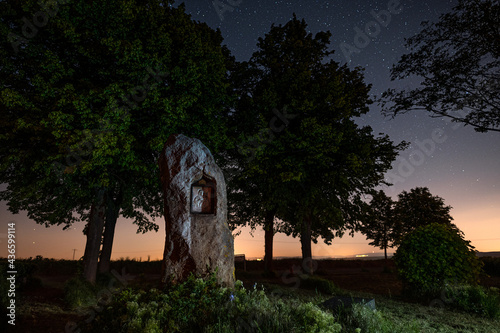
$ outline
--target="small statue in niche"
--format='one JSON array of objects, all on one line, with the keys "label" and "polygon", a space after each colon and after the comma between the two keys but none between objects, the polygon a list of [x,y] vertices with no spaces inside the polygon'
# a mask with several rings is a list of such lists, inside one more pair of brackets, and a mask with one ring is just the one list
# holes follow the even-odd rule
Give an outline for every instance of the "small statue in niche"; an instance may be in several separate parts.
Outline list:
[{"label": "small statue in niche", "polygon": [[191,212],[197,214],[215,214],[215,204],[216,200],[215,195],[214,186],[213,182],[208,179],[205,175],[203,178],[195,183],[191,187]]}]

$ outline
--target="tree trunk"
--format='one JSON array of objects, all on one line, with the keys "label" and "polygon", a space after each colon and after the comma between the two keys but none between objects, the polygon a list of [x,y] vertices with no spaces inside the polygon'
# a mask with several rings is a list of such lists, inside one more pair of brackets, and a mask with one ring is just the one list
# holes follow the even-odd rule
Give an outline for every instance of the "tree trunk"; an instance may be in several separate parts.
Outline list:
[{"label": "tree trunk", "polygon": [[84,256],[84,262],[83,275],[86,280],[92,283],[95,283],[96,279],[98,264],[99,252],[102,238],[105,216],[105,189],[100,189],[97,194],[94,202],[91,207],[90,216],[87,232],[87,238]]},{"label": "tree trunk", "polygon": [[264,226],[265,234],[265,249],[264,264],[266,273],[271,273],[273,270],[273,247],[274,227],[274,223],[275,211],[269,211],[266,213]]},{"label": "tree trunk", "polygon": [[99,273],[105,273],[109,272],[110,268],[110,259],[112,251],[112,246],[113,244],[115,227],[117,219],[117,214],[115,214],[114,210],[107,207],[106,218],[104,229],[103,239],[102,244],[102,248],[99,259]]},{"label": "tree trunk", "polygon": [[122,195],[120,191],[115,201],[112,197],[109,197],[107,201],[106,214],[106,219],[104,229],[102,248],[99,261],[99,273],[108,273],[110,270],[110,260],[111,256],[115,230],[116,223],[119,213],[121,203],[122,199]]},{"label": "tree trunk", "polygon": [[383,240],[385,260],[385,264],[387,265],[387,249],[389,240],[388,239],[389,235],[388,237],[387,223],[385,221],[383,227],[384,236]]},{"label": "tree trunk", "polygon": [[306,273],[311,275],[313,274],[312,263],[312,245],[311,247],[312,239],[311,230],[312,222],[312,218],[307,217],[303,219],[302,223],[301,238],[300,237],[302,251],[303,267],[306,271]]}]

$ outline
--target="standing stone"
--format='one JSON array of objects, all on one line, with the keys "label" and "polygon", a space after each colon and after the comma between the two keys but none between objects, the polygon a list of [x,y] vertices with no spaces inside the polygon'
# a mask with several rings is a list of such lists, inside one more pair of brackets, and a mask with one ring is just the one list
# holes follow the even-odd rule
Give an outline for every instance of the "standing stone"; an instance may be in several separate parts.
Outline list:
[{"label": "standing stone", "polygon": [[234,250],[232,234],[227,223],[227,202],[225,181],[221,169],[217,166],[211,153],[199,140],[177,134],[169,137],[166,143],[159,162],[162,187],[164,198],[164,210],[166,225],[166,237],[162,273],[162,283],[170,282],[176,283],[185,280],[191,272],[197,275],[205,276],[215,272],[219,283],[229,287],[234,287]]}]

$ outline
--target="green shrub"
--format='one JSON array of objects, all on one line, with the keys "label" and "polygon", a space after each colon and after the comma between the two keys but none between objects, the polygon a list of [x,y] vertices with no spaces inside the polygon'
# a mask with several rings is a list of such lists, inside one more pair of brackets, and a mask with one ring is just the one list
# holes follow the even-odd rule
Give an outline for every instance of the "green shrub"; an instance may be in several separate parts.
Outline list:
[{"label": "green shrub", "polygon": [[294,300],[285,302],[281,299],[268,297],[263,290],[255,287],[251,290],[246,290],[238,280],[235,289],[222,288],[218,286],[214,275],[208,279],[197,278],[192,275],[186,282],[170,287],[164,291],[153,289],[147,292],[128,289],[122,291],[111,303],[98,313],[95,319],[81,328],[88,332],[125,332],[129,333],[144,332],[234,332],[248,331],[259,332],[328,332],[333,333],[340,332],[341,328],[332,315],[323,311],[311,303],[304,303]]},{"label": "green shrub", "polygon": [[96,295],[97,291],[96,286],[95,286],[81,277],[77,276],[67,281],[64,286],[64,290],[65,300],[72,309],[87,307],[94,305],[97,303]]},{"label": "green shrub", "polygon": [[87,281],[80,275],[72,278],[65,283],[64,288],[65,300],[70,307],[74,309],[98,306],[98,303],[105,303],[109,302],[115,288],[117,288],[116,282],[116,278],[112,275],[108,273],[98,274],[95,285]]},{"label": "green shrub", "polygon": [[477,284],[482,264],[478,259],[469,241],[464,240],[461,232],[448,226],[440,224],[430,224],[416,229],[404,237],[394,256],[399,275],[403,282],[405,292],[417,297],[436,297],[444,288],[447,283],[459,283]]},{"label": "green shrub", "polygon": [[495,318],[500,318],[500,295],[496,292],[495,292],[491,290],[486,294],[486,296],[482,301],[483,313],[486,317],[494,319]]},{"label": "green shrub", "polygon": [[334,317],[330,314],[323,311],[315,305],[309,302],[310,303],[302,303],[292,309],[292,314],[296,320],[298,324],[298,328],[297,332],[304,332],[308,333],[319,332],[323,333],[334,332],[340,332],[340,325],[336,323]]},{"label": "green shrub", "polygon": [[306,289],[315,290],[322,293],[331,295],[337,293],[338,289],[332,281],[330,280],[315,276],[305,276],[304,279],[301,279],[300,286],[301,288]]},{"label": "green shrub", "polygon": [[478,286],[461,285],[463,286],[448,286],[445,291],[446,299],[451,306],[471,313],[475,313],[492,319],[500,317],[500,296],[497,290],[493,289],[488,289]]}]

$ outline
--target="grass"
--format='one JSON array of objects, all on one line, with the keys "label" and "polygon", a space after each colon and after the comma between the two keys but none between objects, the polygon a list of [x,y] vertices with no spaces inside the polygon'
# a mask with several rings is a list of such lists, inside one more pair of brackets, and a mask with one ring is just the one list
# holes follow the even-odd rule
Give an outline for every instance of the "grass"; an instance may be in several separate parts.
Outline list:
[{"label": "grass", "polygon": [[[500,333],[500,318],[493,319],[482,316],[478,314],[470,313],[450,307],[441,307],[444,303],[435,301],[429,304],[412,303],[396,298],[391,298],[372,294],[337,290],[336,295],[346,295],[368,299],[375,298],[377,311],[374,313],[364,306],[355,307],[354,314],[349,313],[335,319],[343,325],[343,332],[357,332],[356,328],[361,328],[361,332],[375,333],[384,332],[393,333],[398,332],[405,333],[409,332],[428,333],[467,333],[471,332],[486,333]],[[319,304],[332,297],[332,295],[301,289],[296,290],[281,286],[267,284],[268,292],[278,296],[285,300],[298,300],[302,302],[311,302],[315,304]]]},{"label": "grass", "polygon": [[[333,315],[336,321],[343,326],[342,332],[380,333],[384,332],[397,333],[395,332],[408,333],[414,332],[423,333],[457,333],[464,332],[491,333],[500,332],[500,320],[487,318],[455,309],[434,307],[422,304],[404,302],[400,300],[371,294],[343,291],[343,293],[355,297],[376,298],[377,313],[374,313],[366,308],[355,308],[354,314],[346,313],[342,319],[337,315]],[[312,290],[296,289],[266,283],[265,292],[271,300],[274,298],[279,299],[285,304],[304,304],[308,303],[319,304],[333,296]],[[32,301],[28,301],[19,309],[21,315],[51,318],[77,313],[54,305]],[[229,331],[229,327],[224,328],[222,321],[219,328],[213,332],[224,332]],[[361,328],[360,332],[355,330]]]},{"label": "grass", "polygon": [[437,332],[442,333],[473,332],[478,332],[491,333],[500,332],[500,320],[487,318],[474,314],[467,313],[463,311],[436,306],[408,303],[384,298],[377,299],[377,309],[386,315],[391,321],[404,323],[415,322],[419,328],[419,332],[426,333],[432,333]]}]

